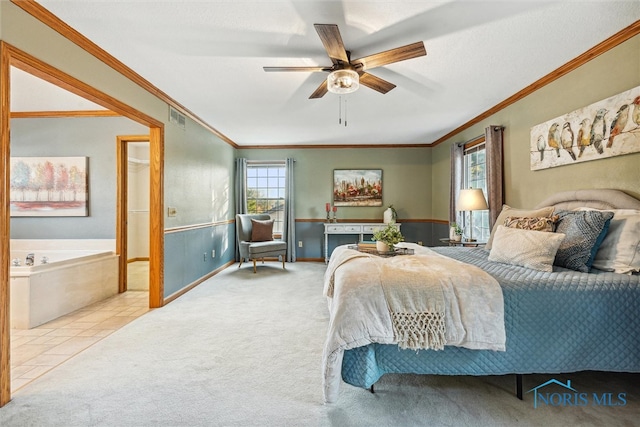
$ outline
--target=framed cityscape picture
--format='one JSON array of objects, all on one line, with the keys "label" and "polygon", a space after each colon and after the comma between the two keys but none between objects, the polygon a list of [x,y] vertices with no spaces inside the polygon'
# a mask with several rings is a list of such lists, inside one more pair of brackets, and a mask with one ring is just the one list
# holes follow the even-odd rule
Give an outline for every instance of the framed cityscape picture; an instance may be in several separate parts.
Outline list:
[{"label": "framed cityscape picture", "polygon": [[382,206],[382,196],[383,192],[382,169],[335,169],[333,175],[333,206]]},{"label": "framed cityscape picture", "polygon": [[88,157],[11,157],[10,162],[10,216],[15,217],[47,217],[88,216]]}]

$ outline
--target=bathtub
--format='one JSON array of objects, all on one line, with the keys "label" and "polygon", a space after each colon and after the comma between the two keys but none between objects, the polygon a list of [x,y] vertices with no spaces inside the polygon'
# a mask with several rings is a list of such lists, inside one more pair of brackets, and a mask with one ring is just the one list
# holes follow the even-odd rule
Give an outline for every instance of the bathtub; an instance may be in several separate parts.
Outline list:
[{"label": "bathtub", "polygon": [[[106,244],[102,247],[94,241],[85,245],[88,249],[78,249],[85,241],[48,241],[44,244],[35,246],[24,241],[11,241],[11,260],[20,259],[21,266],[10,265],[10,311],[11,327],[17,329],[29,329],[43,324],[64,315],[114,295],[118,293],[118,256]],[[35,265],[25,267],[25,260],[28,253],[35,254]],[[47,263],[42,263],[43,257],[47,257]]]}]

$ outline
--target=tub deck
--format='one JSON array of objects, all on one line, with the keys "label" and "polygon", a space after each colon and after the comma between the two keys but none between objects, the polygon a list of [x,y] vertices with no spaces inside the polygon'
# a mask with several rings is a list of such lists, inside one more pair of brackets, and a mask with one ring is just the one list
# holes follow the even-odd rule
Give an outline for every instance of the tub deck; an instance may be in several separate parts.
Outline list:
[{"label": "tub deck", "polygon": [[[92,248],[88,250],[67,249],[55,250],[48,248],[28,250],[12,248],[12,259],[17,258],[21,259],[21,267],[10,267],[10,307],[11,329],[30,329],[74,311],[117,294],[118,290],[118,256],[111,250]],[[27,253],[35,253],[35,266],[24,266]],[[50,260],[45,265],[41,261],[44,255]]]}]

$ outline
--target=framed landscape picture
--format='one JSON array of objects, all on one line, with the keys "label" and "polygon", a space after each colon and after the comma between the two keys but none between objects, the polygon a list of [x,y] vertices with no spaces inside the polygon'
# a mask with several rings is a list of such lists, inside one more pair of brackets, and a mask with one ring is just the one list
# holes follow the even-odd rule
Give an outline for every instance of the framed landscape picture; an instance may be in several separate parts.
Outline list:
[{"label": "framed landscape picture", "polygon": [[333,202],[334,206],[382,206],[382,198],[383,190],[381,169],[336,169],[333,174]]},{"label": "framed landscape picture", "polygon": [[10,161],[10,216],[15,217],[33,217],[88,216],[88,184],[87,179],[88,157],[12,157]]}]

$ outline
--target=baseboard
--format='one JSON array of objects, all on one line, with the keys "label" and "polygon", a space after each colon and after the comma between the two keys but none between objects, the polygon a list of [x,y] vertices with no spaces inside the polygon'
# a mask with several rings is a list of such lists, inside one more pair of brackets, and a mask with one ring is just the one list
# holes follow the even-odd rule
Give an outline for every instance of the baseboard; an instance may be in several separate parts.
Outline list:
[{"label": "baseboard", "polygon": [[236,262],[233,259],[215,270],[209,273],[188,285],[176,292],[163,299],[163,306],[169,303],[183,295],[191,290],[203,282],[219,273],[230,266]]},{"label": "baseboard", "polygon": [[134,257],[136,258],[131,258],[127,259],[127,263],[132,263],[138,261],[149,261],[149,257]]},{"label": "baseboard", "polygon": [[[298,258],[297,257],[296,262],[325,262],[324,258]],[[273,257],[265,257],[264,260],[267,261],[280,261],[280,259]],[[257,259],[257,262],[261,262],[262,258],[258,258],[260,259]],[[249,262],[252,263],[251,259]]]}]

